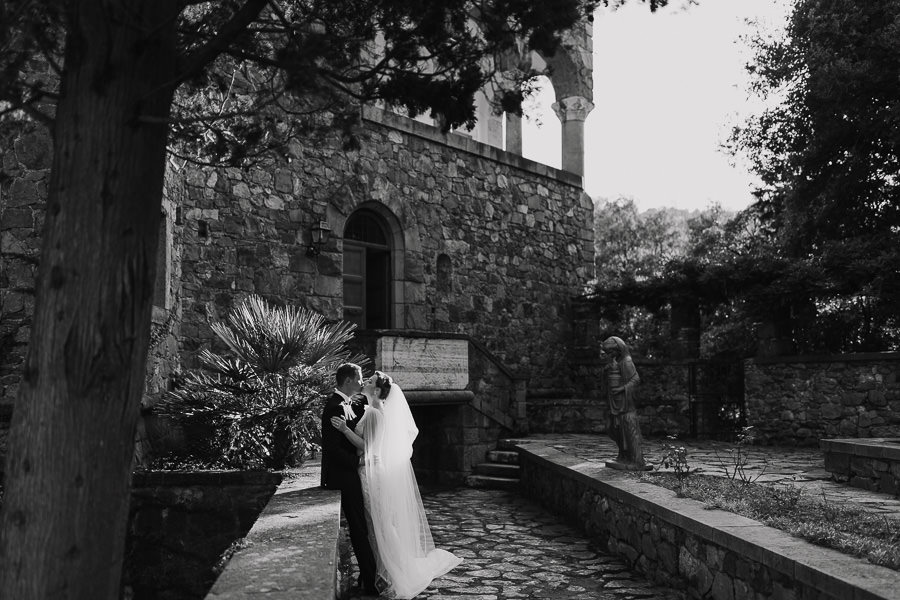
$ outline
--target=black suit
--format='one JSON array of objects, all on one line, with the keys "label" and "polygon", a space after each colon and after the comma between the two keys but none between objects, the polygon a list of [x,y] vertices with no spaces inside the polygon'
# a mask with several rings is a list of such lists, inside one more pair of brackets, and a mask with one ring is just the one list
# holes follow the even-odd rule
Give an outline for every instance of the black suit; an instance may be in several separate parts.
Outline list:
[{"label": "black suit", "polygon": [[[347,521],[351,541],[360,571],[360,583],[364,589],[375,590],[376,563],[373,551],[369,542],[364,502],[358,468],[360,462],[356,447],[339,431],[329,422],[333,416],[343,417],[342,397],[335,392],[325,404],[322,417],[322,443],[321,486],[327,489],[337,489],[341,491],[341,508]],[[354,402],[353,409],[357,417],[348,421],[348,425],[353,429],[363,414],[363,404]]]}]

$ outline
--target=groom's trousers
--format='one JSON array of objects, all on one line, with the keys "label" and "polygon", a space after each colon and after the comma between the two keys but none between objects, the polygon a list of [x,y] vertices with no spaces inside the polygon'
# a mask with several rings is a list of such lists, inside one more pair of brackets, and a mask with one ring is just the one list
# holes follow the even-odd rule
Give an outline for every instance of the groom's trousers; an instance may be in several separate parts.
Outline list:
[{"label": "groom's trousers", "polygon": [[341,508],[347,521],[351,543],[355,554],[360,571],[360,584],[364,590],[371,591],[375,589],[376,570],[376,560],[368,536],[368,529],[361,483],[358,477],[349,478],[341,488]]}]

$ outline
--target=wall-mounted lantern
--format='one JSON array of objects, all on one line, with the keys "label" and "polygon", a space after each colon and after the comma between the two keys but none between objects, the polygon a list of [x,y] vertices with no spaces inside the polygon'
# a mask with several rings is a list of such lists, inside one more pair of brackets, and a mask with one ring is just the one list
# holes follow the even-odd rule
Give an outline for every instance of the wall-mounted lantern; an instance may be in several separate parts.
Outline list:
[{"label": "wall-mounted lantern", "polygon": [[330,227],[326,221],[321,221],[313,225],[310,230],[310,243],[307,247],[306,254],[309,257],[317,257],[321,252],[322,247],[327,244],[331,231]]}]

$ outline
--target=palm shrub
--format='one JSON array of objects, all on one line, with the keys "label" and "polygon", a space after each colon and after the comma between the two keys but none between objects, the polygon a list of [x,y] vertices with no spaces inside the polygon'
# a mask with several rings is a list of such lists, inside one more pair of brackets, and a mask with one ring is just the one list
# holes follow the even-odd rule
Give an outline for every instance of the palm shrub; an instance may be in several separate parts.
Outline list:
[{"label": "palm shrub", "polygon": [[348,346],[356,326],[347,322],[328,322],[320,313],[294,306],[275,306],[255,294],[237,303],[224,321],[211,323],[211,328],[228,350],[221,355],[204,348],[198,357],[204,369],[189,371],[180,387],[166,395],[156,406],[156,412],[177,420],[191,439],[189,452],[193,459],[207,464],[238,468],[257,468],[282,469],[295,457],[316,449],[321,436],[319,416],[326,392],[334,386],[333,375],[340,363],[349,362],[365,363],[368,359],[351,351]]}]

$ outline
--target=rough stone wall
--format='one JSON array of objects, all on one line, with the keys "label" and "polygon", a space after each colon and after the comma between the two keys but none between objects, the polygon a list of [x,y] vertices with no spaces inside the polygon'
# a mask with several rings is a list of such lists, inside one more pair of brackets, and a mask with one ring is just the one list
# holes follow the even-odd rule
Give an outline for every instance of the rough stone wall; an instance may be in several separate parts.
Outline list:
[{"label": "rough stone wall", "polygon": [[158,251],[157,279],[163,279],[167,290],[154,299],[151,333],[145,376],[144,406],[152,404],[155,398],[171,389],[174,379],[181,373],[181,365],[178,351],[182,313],[182,281],[183,211],[185,189],[175,170],[170,168],[166,174],[162,204],[160,240],[166,245]]},{"label": "rough stone wall", "polygon": [[[167,258],[158,268],[167,270],[168,302],[154,310],[150,354],[146,372],[145,405],[167,389],[182,369],[195,367],[198,350],[217,343],[208,324],[223,317],[239,297],[252,293],[316,309],[332,319],[342,318],[342,229],[350,214],[360,206],[375,207],[388,217],[400,261],[395,262],[395,328],[467,334],[490,351],[511,374],[538,388],[558,387],[571,379],[569,302],[591,275],[593,261],[592,202],[582,191],[580,178],[453,134],[445,135],[431,127],[372,109],[362,121],[359,150],[344,150],[337,136],[306,146],[289,144],[284,158],[249,169],[199,169],[170,160],[163,198]],[[29,335],[51,150],[50,139],[39,131],[25,129],[3,139],[3,176],[0,192],[3,253],[0,292],[4,357],[0,372],[0,405],[13,406]],[[475,412],[467,417],[466,462],[473,462],[500,432]],[[310,227],[322,220],[330,224],[333,234],[319,257],[306,256]],[[481,395],[498,394],[500,376],[486,372],[478,381]],[[443,260],[440,283],[437,262]]]},{"label": "rough stone wall", "polygon": [[745,395],[749,425],[756,426],[760,442],[778,444],[815,445],[823,438],[900,437],[900,383],[897,378],[900,367],[900,352],[873,354],[839,355],[824,357],[788,357],[745,361]]},{"label": "rough stone wall", "polygon": [[123,597],[172,599],[181,598],[203,598],[217,576],[216,565],[227,548],[246,534],[282,479],[280,474],[261,472],[197,472],[191,473],[157,472],[134,474],[123,577]]},{"label": "rough stone wall", "polygon": [[[0,169],[0,407],[11,407],[16,399],[33,318],[37,273],[40,256],[46,197],[52,156],[52,141],[46,129],[25,122],[0,133],[0,147],[3,151]],[[170,358],[176,349],[175,341],[180,305],[174,301],[162,310],[155,310],[147,377],[147,391],[155,395],[164,388],[166,379],[176,364]],[[179,186],[176,182],[167,186],[163,206],[168,218],[167,241],[169,245],[169,297],[175,299],[175,283],[180,277],[180,229],[175,223]]]},{"label": "rough stone wall", "polygon": [[[253,292],[318,310],[330,318],[342,318],[342,232],[348,216],[359,206],[375,207],[387,216],[403,249],[396,282],[403,295],[395,328],[465,333],[482,343],[513,371],[528,377],[530,386],[548,387],[566,378],[569,301],[589,277],[593,258],[592,205],[574,177],[458,136],[441,134],[434,128],[378,111],[366,111],[358,150],[343,150],[336,136],[313,146],[290,145],[287,158],[251,169],[184,170],[185,192],[181,295],[182,314],[180,350],[187,366],[200,347],[213,342],[207,321],[221,317],[240,295]],[[310,226],[324,220],[332,227],[331,239],[318,257],[305,256]],[[450,287],[437,288],[437,262],[440,255],[449,256],[451,267]]]},{"label": "rough stone wall", "polygon": [[0,132],[0,149],[2,156],[0,167],[0,408],[12,406],[18,393],[20,375],[30,334],[35,301],[35,283],[40,253],[40,245],[52,152],[51,139],[45,128],[23,123]]},{"label": "rough stone wall", "polygon": [[836,451],[824,446],[824,460],[825,468],[832,473],[832,477],[837,481],[847,483],[852,486],[868,490],[893,495],[900,498],[900,460],[895,449],[900,449],[900,445],[887,444],[883,456],[867,456],[868,452],[859,453]]},{"label": "rough stone wall", "polygon": [[[636,360],[635,365],[641,380],[638,390],[637,405],[642,434],[646,436],[687,435],[690,431],[690,415],[687,377],[688,369],[687,364]],[[546,395],[528,398],[528,419],[532,432],[568,432],[601,433],[607,430],[608,403],[604,386],[599,384],[602,377],[601,367],[598,362],[590,372],[585,372],[580,376],[583,381],[593,382],[593,388],[576,396],[564,393],[555,397]]]},{"label": "rough stone wall", "polygon": [[461,484],[475,465],[486,461],[487,452],[496,449],[497,439],[506,433],[492,420],[466,405],[444,406],[413,406],[412,411],[420,432],[415,442],[412,460],[421,483]]}]

